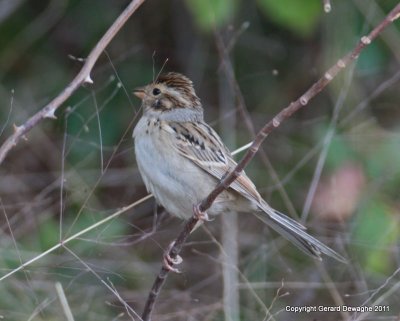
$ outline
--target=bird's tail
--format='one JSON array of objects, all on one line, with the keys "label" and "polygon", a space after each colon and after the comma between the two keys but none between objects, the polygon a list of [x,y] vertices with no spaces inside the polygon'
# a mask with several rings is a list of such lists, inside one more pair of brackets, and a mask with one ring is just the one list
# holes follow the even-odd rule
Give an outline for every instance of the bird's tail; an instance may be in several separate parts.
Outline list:
[{"label": "bird's tail", "polygon": [[347,260],[342,256],[318,240],[307,233],[304,226],[285,215],[271,208],[266,202],[262,202],[260,208],[265,213],[259,212],[254,213],[260,220],[264,222],[284,237],[290,241],[301,250],[307,254],[320,260],[321,260],[321,253],[334,258],[339,261],[347,263]]}]

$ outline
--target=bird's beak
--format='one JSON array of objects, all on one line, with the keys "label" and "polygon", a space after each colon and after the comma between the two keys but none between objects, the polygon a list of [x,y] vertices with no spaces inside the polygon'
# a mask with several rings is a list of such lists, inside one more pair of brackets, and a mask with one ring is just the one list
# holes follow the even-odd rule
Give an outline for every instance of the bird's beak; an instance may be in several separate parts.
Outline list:
[{"label": "bird's beak", "polygon": [[134,89],[133,94],[139,98],[139,99],[143,100],[146,94],[145,91],[144,87],[138,87]]}]

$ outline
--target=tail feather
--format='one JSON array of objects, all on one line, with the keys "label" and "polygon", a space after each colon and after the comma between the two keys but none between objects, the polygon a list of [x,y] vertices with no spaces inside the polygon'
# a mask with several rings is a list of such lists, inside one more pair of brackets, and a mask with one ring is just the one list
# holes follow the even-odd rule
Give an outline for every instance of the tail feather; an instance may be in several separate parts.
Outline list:
[{"label": "tail feather", "polygon": [[342,256],[318,240],[305,232],[306,228],[302,225],[283,214],[271,208],[265,201],[260,208],[265,213],[255,212],[255,214],[260,220],[264,222],[284,237],[290,241],[301,250],[307,254],[320,260],[321,260],[321,253],[324,254],[344,263],[348,261]]}]

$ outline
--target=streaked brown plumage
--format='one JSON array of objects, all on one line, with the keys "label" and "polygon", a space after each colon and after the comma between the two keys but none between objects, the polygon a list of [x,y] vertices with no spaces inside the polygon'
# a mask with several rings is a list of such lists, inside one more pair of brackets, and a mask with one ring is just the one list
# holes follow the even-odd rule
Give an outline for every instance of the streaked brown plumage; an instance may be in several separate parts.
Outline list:
[{"label": "streaked brown plumage", "polygon": [[[177,73],[168,73],[161,76],[154,82],[135,91],[135,95],[142,99],[143,115],[134,130],[135,150],[138,166],[143,179],[148,190],[153,193],[157,201],[171,214],[186,219],[192,215],[192,207],[208,195],[222,177],[236,166],[231,154],[218,135],[211,127],[204,122],[201,103],[194,90],[192,82],[186,77]],[[273,209],[262,199],[255,186],[244,172],[231,185],[228,190],[221,193],[208,211],[209,215],[217,215],[232,210],[242,212],[252,212],[260,219],[289,240],[304,252],[318,259],[322,253],[341,261],[346,261],[343,257],[316,239],[305,232],[306,228],[297,222]]]}]

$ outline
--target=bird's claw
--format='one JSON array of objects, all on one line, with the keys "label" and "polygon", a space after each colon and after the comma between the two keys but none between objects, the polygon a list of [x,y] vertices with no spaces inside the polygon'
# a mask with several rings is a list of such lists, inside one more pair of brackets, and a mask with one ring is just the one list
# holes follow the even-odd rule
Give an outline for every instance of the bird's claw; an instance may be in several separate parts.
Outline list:
[{"label": "bird's claw", "polygon": [[183,261],[182,257],[178,255],[174,256],[176,257],[171,257],[170,255],[170,251],[172,247],[173,247],[175,242],[172,242],[169,246],[167,250],[165,251],[163,259],[163,266],[169,271],[176,273],[180,273],[182,272],[178,269],[174,267],[174,265],[178,265],[182,263]]},{"label": "bird's claw", "polygon": [[201,210],[199,206],[200,205],[194,205],[193,208],[194,213],[196,218],[201,221],[212,221],[212,219],[210,219],[207,213],[207,212]]}]

